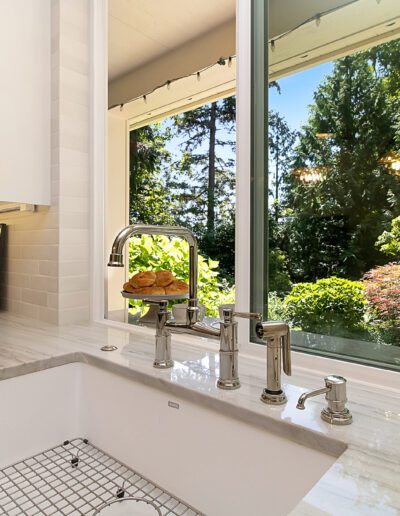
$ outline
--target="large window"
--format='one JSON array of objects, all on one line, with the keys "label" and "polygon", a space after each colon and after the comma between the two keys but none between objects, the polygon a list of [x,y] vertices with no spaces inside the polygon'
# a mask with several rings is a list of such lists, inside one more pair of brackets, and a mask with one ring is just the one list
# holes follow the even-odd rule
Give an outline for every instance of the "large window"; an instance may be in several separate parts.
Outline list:
[{"label": "large window", "polygon": [[[199,298],[210,317],[218,317],[218,305],[235,302],[235,283],[240,293],[242,310],[262,311],[268,319],[284,319],[291,324],[294,349],[400,370],[400,86],[399,41],[400,5],[390,11],[383,1],[329,2],[332,10],[318,15],[304,7],[294,10],[290,26],[284,26],[281,13],[270,24],[276,32],[268,39],[265,1],[253,0],[251,66],[252,86],[251,121],[239,159],[250,153],[246,145],[251,142],[251,160],[239,169],[240,191],[236,191],[235,133],[236,101],[226,93],[191,111],[174,105],[159,115],[140,98],[136,102],[143,110],[125,118],[131,126],[128,138],[129,158],[129,186],[124,185],[124,192],[129,191],[125,223],[184,225],[193,231],[198,239],[200,254]],[[168,269],[187,282],[187,251],[182,241],[143,236],[131,240],[129,251],[129,276],[140,270]],[[144,314],[142,305],[130,301],[130,322]],[[239,234],[250,238],[235,242],[235,219]],[[242,212],[235,212],[236,199],[241,197]],[[149,126],[144,123],[146,115],[153,121]],[[176,114],[161,119],[166,112]],[[114,226],[119,229],[121,216]]]},{"label": "large window", "polygon": [[279,91],[270,91],[270,157],[269,262],[269,308],[274,317],[287,319],[293,327],[294,343],[302,349],[341,354],[357,359],[395,365],[400,361],[400,164],[399,144],[400,68],[399,62],[400,40],[395,40],[291,76],[278,82]]},{"label": "large window", "polygon": [[285,319],[291,325],[293,346],[298,350],[396,369],[400,369],[400,68],[400,40],[392,40],[282,78],[269,85],[269,182],[267,219],[268,231],[268,281],[264,291],[270,319]]}]

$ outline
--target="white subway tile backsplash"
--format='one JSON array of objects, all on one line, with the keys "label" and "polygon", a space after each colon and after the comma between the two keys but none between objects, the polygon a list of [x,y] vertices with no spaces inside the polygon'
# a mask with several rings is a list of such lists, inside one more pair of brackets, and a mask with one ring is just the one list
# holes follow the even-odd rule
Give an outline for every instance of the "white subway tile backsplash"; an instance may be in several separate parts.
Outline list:
[{"label": "white subway tile backsplash", "polygon": [[54,276],[58,277],[59,271],[59,265],[58,261],[52,261],[47,260],[43,261],[39,261],[39,269],[38,273],[41,275]]},{"label": "white subway tile backsplash", "polygon": [[58,245],[21,245],[21,258],[24,259],[50,260],[56,261],[58,259],[59,247]]},{"label": "white subway tile backsplash", "polygon": [[11,273],[9,271],[7,278],[7,284],[10,286],[19,287],[30,288],[31,286],[31,276],[27,274]]},{"label": "white subway tile backsplash", "polygon": [[7,271],[12,273],[31,274],[39,274],[39,261],[35,260],[27,259],[11,259],[13,260],[8,260],[8,264]]},{"label": "white subway tile backsplash", "polygon": [[23,315],[32,319],[39,319],[39,305],[35,304],[26,303],[21,301],[17,304],[18,308],[17,308],[13,311],[18,313],[19,315]]},{"label": "white subway tile backsplash", "polygon": [[88,292],[89,286],[89,279],[87,273],[86,275],[76,276],[68,276],[59,278],[59,283],[60,291],[65,293],[70,292],[76,292],[84,290]]},{"label": "white subway tile backsplash", "polygon": [[84,290],[83,291],[60,293],[59,296],[59,308],[64,309],[72,309],[76,307],[83,306],[89,306],[89,292]]},{"label": "white subway tile backsplash", "polygon": [[59,314],[58,310],[54,308],[44,307],[38,307],[38,318],[42,321],[52,324],[58,324],[59,320]]},{"label": "white subway tile backsplash", "polygon": [[59,277],[80,276],[89,275],[89,261],[66,261],[59,263]]},{"label": "white subway tile backsplash", "polygon": [[18,301],[22,300],[21,299],[21,287],[17,287],[8,285],[7,288],[7,295],[8,299]]},{"label": "white subway tile backsplash", "polygon": [[30,279],[30,288],[38,291],[53,292],[58,292],[58,282],[59,280],[57,276],[53,276],[33,275]]},{"label": "white subway tile backsplash", "polygon": [[87,321],[90,317],[90,311],[88,305],[82,305],[84,306],[68,309],[64,309],[59,311],[59,324],[62,325],[74,323],[83,321]]},{"label": "white subway tile backsplash", "polygon": [[26,303],[34,304],[35,305],[46,306],[47,302],[47,293],[44,291],[40,291],[32,289],[21,289],[21,299]]}]

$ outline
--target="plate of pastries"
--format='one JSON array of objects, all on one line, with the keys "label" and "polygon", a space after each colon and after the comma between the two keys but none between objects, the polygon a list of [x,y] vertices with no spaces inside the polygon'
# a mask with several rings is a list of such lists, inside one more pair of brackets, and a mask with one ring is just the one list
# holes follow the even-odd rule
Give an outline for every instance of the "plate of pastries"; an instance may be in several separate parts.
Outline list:
[{"label": "plate of pastries", "polygon": [[189,294],[189,285],[182,280],[176,279],[171,271],[161,270],[156,272],[150,271],[142,271],[133,275],[128,282],[124,283],[122,293],[123,297],[131,299],[174,299],[188,298]]}]

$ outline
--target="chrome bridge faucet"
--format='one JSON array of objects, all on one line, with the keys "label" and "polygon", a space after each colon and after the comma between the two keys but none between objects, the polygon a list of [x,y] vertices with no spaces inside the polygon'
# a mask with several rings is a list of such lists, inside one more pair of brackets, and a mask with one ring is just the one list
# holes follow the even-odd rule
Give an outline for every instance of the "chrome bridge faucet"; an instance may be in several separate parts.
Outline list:
[{"label": "chrome bridge faucet", "polygon": [[266,342],[267,354],[267,387],[262,391],[261,399],[264,403],[278,405],[286,403],[287,399],[281,385],[281,372],[283,363],[283,370],[286,375],[291,375],[291,359],[290,336],[290,329],[287,323],[279,321],[270,321],[268,322],[261,322],[256,325],[256,332],[259,338]]}]

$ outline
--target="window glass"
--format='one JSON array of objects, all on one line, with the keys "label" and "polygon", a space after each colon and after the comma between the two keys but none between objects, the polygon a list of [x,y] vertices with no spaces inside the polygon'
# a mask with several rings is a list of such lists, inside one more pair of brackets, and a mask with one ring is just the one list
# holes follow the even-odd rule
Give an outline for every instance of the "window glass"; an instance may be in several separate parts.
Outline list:
[{"label": "window glass", "polygon": [[[205,308],[206,317],[218,317],[218,305],[234,303],[235,217],[235,124],[236,113],[235,97],[229,97],[205,105],[192,111],[188,111],[147,126],[134,129],[130,132],[129,182],[130,186],[129,207],[130,223],[184,226],[191,230],[198,240],[199,252],[199,301]],[[166,237],[142,235],[131,239],[129,246],[129,276],[141,271],[170,270],[177,279],[188,281],[189,275],[188,245],[185,241]],[[146,309],[140,301],[130,301],[131,322],[137,321]]]},{"label": "window glass", "polygon": [[400,369],[400,60],[400,40],[393,40],[278,80],[269,91],[269,275],[268,308],[269,318],[287,320],[292,327],[293,345],[300,350]]}]

